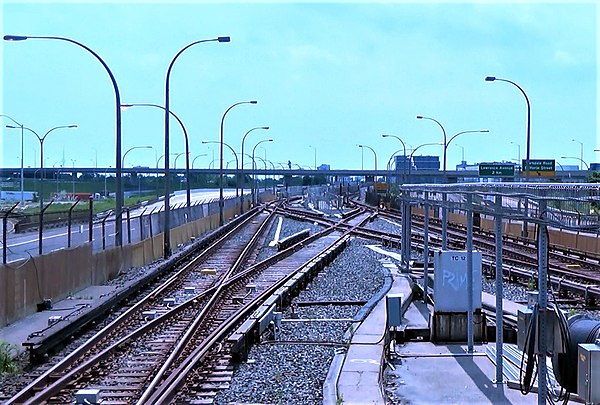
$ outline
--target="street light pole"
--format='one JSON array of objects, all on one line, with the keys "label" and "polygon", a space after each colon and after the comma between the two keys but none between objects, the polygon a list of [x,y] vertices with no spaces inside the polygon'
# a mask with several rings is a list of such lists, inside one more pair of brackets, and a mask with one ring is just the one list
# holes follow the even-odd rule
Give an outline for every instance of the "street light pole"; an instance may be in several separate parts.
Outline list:
[{"label": "street light pole", "polygon": [[521,159],[521,149],[520,144],[519,144],[515,142],[511,141],[510,143],[516,145],[518,149],[518,162],[520,166],[522,164]]},{"label": "street light pole", "polygon": [[447,139],[447,135],[445,129],[440,122],[433,118],[419,115],[415,118],[420,119],[424,119],[433,121],[442,129],[443,135],[443,147],[444,145],[443,154],[443,182],[446,183],[446,145],[448,144]]},{"label": "street light pole", "polygon": [[110,78],[115,93],[116,111],[116,194],[115,245],[122,246],[122,217],[123,199],[122,184],[121,161],[121,123],[120,100],[120,95],[117,83],[115,78],[108,66],[101,57],[90,48],[77,41],[65,37],[43,36],[25,36],[5,35],[3,40],[10,41],[22,41],[28,39],[45,39],[65,41],[76,45],[84,49],[93,55],[102,65],[108,74]]},{"label": "street light pole", "polygon": [[[223,145],[229,148],[233,155],[234,155],[236,164],[236,173],[239,169],[238,160],[238,156],[234,149],[227,143],[223,142]],[[216,141],[202,141],[202,144],[210,144],[214,143],[216,144],[220,144],[220,142]],[[238,197],[238,185],[236,180],[236,197]]]},{"label": "street light pole", "polygon": [[219,162],[220,160],[219,177],[219,226],[222,226],[224,223],[224,215],[223,210],[224,206],[223,195],[223,157],[224,135],[224,121],[227,114],[231,109],[238,105],[245,104],[257,104],[257,100],[247,101],[239,102],[235,103],[229,107],[224,113],[221,120],[220,131],[220,155]]},{"label": "street light pole", "polygon": [[[186,180],[187,200],[188,217],[191,213],[191,196],[190,181],[189,170],[190,166],[189,161],[190,152],[189,147],[189,137],[186,128],[181,120],[174,112],[169,110],[168,112],[172,117],[176,119],[182,129],[184,135],[186,155]],[[157,104],[149,103],[132,103],[128,104],[122,104],[120,108],[125,109],[132,107],[138,106],[153,107],[158,108],[166,112],[166,108]]]},{"label": "street light pole", "polygon": [[183,152],[181,153],[176,154],[176,156],[174,162],[174,170],[177,177],[176,170],[177,172],[177,167],[176,162],[177,164],[177,159],[182,155],[186,153]]},{"label": "street light pole", "polygon": [[168,258],[171,254],[170,235],[170,198],[169,159],[169,141],[170,137],[169,130],[169,120],[170,116],[169,103],[169,88],[171,71],[175,62],[184,51],[196,44],[207,42],[230,42],[230,37],[217,37],[217,38],[195,41],[187,45],[176,54],[169,65],[166,75],[165,84],[165,103],[164,130],[165,146],[164,144],[165,166],[165,174],[164,189],[165,193],[164,200],[164,217],[163,254],[164,258]]},{"label": "street light pole", "polygon": [[446,159],[447,149],[450,144],[454,139],[460,135],[468,133],[489,133],[489,129],[483,129],[479,130],[473,130],[463,131],[456,134],[451,137],[444,145],[444,173],[446,170]]},{"label": "street light pole", "polygon": [[583,142],[579,141],[575,139],[572,139],[573,142],[576,142],[580,144],[580,159],[583,163],[584,159],[583,157],[584,151],[584,146]]},{"label": "street light pole", "polygon": [[[374,149],[366,145],[363,145],[359,144],[358,147],[363,148],[367,148],[371,150],[373,152],[374,156],[374,167],[376,173],[377,171],[377,157],[376,153]],[[376,175],[375,176],[376,178]]]},{"label": "street light pole", "polygon": [[[561,156],[561,159],[575,159],[581,161],[586,167],[588,171],[590,167],[589,166],[584,160],[577,157]],[[583,168],[582,169],[583,171]]]},{"label": "street light pole", "polygon": [[241,182],[240,205],[240,214],[243,214],[244,210],[244,183],[245,179],[244,174],[244,145],[246,137],[253,131],[259,129],[265,130],[269,130],[269,126],[264,126],[260,127],[256,127],[252,128],[246,132],[242,138],[241,147],[241,172],[240,174],[241,178]]},{"label": "street light pole", "polygon": [[262,140],[257,143],[253,148],[252,152],[253,168],[253,181],[252,196],[253,204],[257,204],[258,200],[258,193],[256,189],[256,174],[255,153],[256,147],[263,143],[267,142],[271,142],[274,140],[272,139],[265,139],[267,140]]},{"label": "street light pole", "polygon": [[195,156],[193,160],[192,159],[191,167],[193,170],[194,166],[195,160],[200,157],[208,156],[208,154],[200,154],[196,156]]},{"label": "street light pole", "polygon": [[316,146],[313,145],[309,145],[309,148],[313,148],[314,150],[314,167],[316,171],[317,169],[317,150]]},{"label": "street light pole", "polygon": [[[43,144],[47,136],[53,131],[57,129],[68,128],[76,128],[77,126],[75,123],[70,125],[66,125],[58,126],[54,127],[47,131],[44,135],[40,137],[35,131],[27,127],[23,127],[23,129],[28,130],[36,136],[40,143],[40,179],[41,177],[40,186],[40,196],[39,194],[40,204],[39,220],[38,229],[39,229],[38,236],[39,240],[38,245],[38,254],[42,256],[42,241],[43,219],[43,186],[45,175],[44,169]],[[15,129],[20,127],[7,125],[7,128],[11,128]]]},{"label": "street light pole", "polygon": [[[384,134],[381,136],[385,138],[388,137],[392,137],[397,139],[402,144],[404,153],[403,155],[404,157],[404,165],[406,165],[406,146],[405,142],[402,139],[397,136],[388,134]],[[406,167],[404,167],[403,173],[406,174]],[[404,181],[406,180],[405,178]]]},{"label": "street light pole", "polygon": [[20,183],[21,189],[21,205],[23,208],[24,202],[24,156],[23,158],[24,150],[24,126],[9,116],[7,115],[0,114],[0,117],[4,117],[7,118],[17,125],[21,130],[21,152],[20,165],[21,163],[20,171],[20,175],[21,179]]},{"label": "street light pole", "polygon": [[122,161],[122,166],[124,169],[125,165],[125,158],[128,153],[133,150],[138,149],[150,149],[154,147],[147,145],[144,146],[135,146],[131,148],[130,148],[123,154]]},{"label": "street light pole", "polygon": [[484,79],[489,82],[496,81],[501,81],[509,83],[513,85],[518,88],[523,95],[525,99],[527,106],[527,116],[526,139],[526,150],[525,171],[526,179],[529,180],[530,174],[529,168],[530,152],[530,137],[531,115],[531,111],[530,102],[528,97],[524,90],[516,83],[512,81],[505,79],[497,78],[493,76],[488,76]]}]

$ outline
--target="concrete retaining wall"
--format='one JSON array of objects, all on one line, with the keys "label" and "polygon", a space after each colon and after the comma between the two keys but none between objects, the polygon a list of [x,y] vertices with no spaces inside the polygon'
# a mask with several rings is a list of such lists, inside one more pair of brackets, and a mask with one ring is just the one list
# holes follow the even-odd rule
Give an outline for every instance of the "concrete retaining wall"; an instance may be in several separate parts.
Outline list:
[{"label": "concrete retaining wall", "polygon": [[[137,243],[94,252],[89,243],[70,249],[65,249],[0,266],[0,327],[4,327],[37,311],[37,304],[49,298],[54,302],[61,300],[91,285],[101,285],[133,267],[140,267],[163,257],[163,232]],[[171,230],[171,244],[173,248],[218,227],[219,217],[217,213],[183,225]],[[224,211],[224,217],[230,219],[240,210],[238,205],[227,207]]]},{"label": "concrete retaining wall", "polygon": [[[556,229],[549,229],[550,241],[552,244],[583,251],[595,253],[600,253],[600,238],[596,235]],[[509,220],[503,224],[502,230],[504,235],[521,236],[522,230],[522,222],[514,222]],[[466,226],[466,217],[463,213],[457,212],[458,213],[449,212],[448,219],[450,222]],[[486,230],[494,232],[494,220],[482,217],[480,220],[480,228]],[[424,210],[420,207],[412,207],[412,214],[423,215]],[[528,224],[530,238],[534,237],[536,229],[534,224]],[[430,208],[430,218],[438,218],[436,209]]]}]

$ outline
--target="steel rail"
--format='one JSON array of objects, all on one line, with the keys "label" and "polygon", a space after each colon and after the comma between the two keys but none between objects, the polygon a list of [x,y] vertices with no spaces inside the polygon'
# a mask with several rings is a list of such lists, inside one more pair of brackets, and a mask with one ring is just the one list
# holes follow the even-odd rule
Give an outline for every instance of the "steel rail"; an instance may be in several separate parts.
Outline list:
[{"label": "steel rail", "polygon": [[[152,300],[164,293],[168,289],[184,274],[191,269],[203,258],[215,250],[237,230],[253,219],[260,213],[259,209],[248,211],[247,217],[232,229],[218,236],[217,240],[191,261],[166,280],[158,287],[114,320],[59,362],[41,375],[6,402],[7,405],[11,404],[22,403],[30,396],[29,393],[40,390],[44,386],[56,375],[63,372],[67,369],[86,353],[112,333],[118,327],[125,324],[129,320],[142,311],[142,308]],[[181,257],[178,262],[185,260],[185,257]],[[192,255],[196,252],[189,252]]]}]

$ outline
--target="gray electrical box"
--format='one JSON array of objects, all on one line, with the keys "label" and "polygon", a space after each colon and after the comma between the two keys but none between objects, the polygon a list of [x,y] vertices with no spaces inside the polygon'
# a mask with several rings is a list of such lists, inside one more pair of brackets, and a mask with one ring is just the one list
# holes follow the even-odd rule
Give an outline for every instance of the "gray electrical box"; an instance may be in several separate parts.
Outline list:
[{"label": "gray electrical box", "polygon": [[528,308],[524,308],[522,309],[518,309],[517,314],[517,345],[520,351],[524,351],[525,342],[527,334],[531,320],[532,314],[532,310]]},{"label": "gray electrical box", "polygon": [[[546,344],[547,354],[554,353],[562,353],[561,340],[560,323],[556,314],[552,311],[547,311],[546,314],[545,330],[546,336]],[[522,351],[524,351],[525,341],[530,328],[533,310],[528,308],[517,309],[517,347]],[[532,327],[536,332],[535,351],[538,351],[538,337],[539,331],[536,330],[537,324]]]},{"label": "gray electrical box", "polygon": [[402,320],[402,302],[403,294],[399,293],[395,294],[386,294],[386,303],[387,327],[396,327],[401,326]]},{"label": "gray electrical box", "polygon": [[[448,251],[434,251],[434,277],[435,281],[434,292],[434,308],[436,312],[467,312],[469,307],[468,299],[467,276],[467,251]],[[481,287],[482,283],[481,266],[482,256],[481,252],[473,251],[472,254],[473,261],[472,276],[473,283],[472,287],[473,295],[473,311],[481,307]]]},{"label": "gray electrical box", "polygon": [[578,344],[578,357],[577,392],[579,397],[583,399],[587,403],[600,403],[600,345],[594,344]]}]

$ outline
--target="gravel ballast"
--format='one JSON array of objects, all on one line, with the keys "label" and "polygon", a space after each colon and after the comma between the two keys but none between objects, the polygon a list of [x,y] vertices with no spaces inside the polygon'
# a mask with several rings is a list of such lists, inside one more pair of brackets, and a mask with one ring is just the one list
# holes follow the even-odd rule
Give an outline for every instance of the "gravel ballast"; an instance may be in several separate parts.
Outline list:
[{"label": "gravel ballast", "polygon": [[[307,405],[323,403],[323,385],[336,349],[345,346],[347,340],[344,336],[352,322],[347,320],[341,321],[317,321],[303,322],[298,320],[313,319],[352,319],[362,307],[357,305],[318,305],[316,306],[295,306],[293,315],[290,308],[283,310],[283,321],[277,337],[280,343],[268,341],[255,346],[249,352],[248,361],[239,365],[235,372],[229,389],[219,392],[215,400],[216,404],[241,403],[277,403]],[[367,301],[383,287],[385,271],[379,260],[385,256],[371,250],[367,246],[370,242],[358,239],[351,239],[346,249],[309,284],[307,289],[293,300],[293,304],[304,301]]]}]

